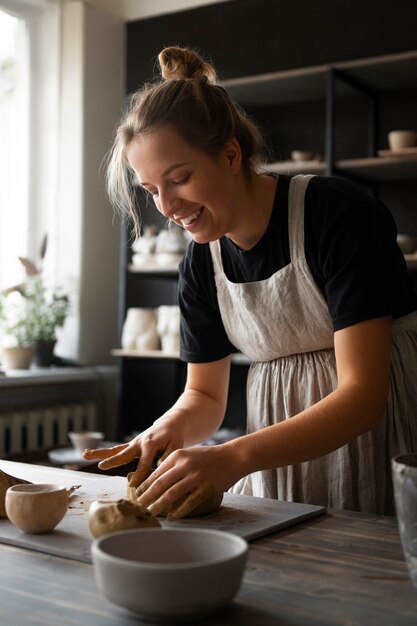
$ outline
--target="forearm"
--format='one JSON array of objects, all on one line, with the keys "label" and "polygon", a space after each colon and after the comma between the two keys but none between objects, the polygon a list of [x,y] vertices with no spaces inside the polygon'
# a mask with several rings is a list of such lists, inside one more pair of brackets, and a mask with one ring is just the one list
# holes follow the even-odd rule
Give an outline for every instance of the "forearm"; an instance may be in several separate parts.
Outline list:
[{"label": "forearm", "polygon": [[243,476],[256,471],[292,465],[320,457],[340,447],[359,435],[375,427],[382,417],[386,401],[386,394],[383,389],[376,399],[369,393],[369,389],[351,386],[344,388],[339,388],[322,400],[301,413],[282,422],[263,429],[255,433],[241,437],[226,444],[239,464],[239,474]]},{"label": "forearm", "polygon": [[187,370],[187,380],[185,389],[175,404],[159,419],[155,423],[165,422],[176,429],[180,429],[186,446],[200,443],[217,431],[223,420],[226,408],[230,370],[230,355],[220,360],[207,363],[195,364],[189,364]]},{"label": "forearm", "polygon": [[219,429],[224,417],[224,407],[216,400],[199,391],[191,389],[186,389],[181,395],[176,402],[166,413],[156,420],[155,424],[164,421],[169,422],[182,431],[184,439],[184,443],[186,446],[200,443],[209,437]]}]

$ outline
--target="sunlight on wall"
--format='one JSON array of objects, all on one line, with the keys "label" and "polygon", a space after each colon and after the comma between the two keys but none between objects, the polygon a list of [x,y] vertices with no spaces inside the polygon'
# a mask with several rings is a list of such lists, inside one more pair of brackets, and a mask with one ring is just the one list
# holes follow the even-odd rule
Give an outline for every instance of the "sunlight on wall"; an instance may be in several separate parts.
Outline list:
[{"label": "sunlight on wall", "polygon": [[25,22],[0,10],[0,289],[19,282],[22,277],[22,268],[16,256],[26,254],[27,247],[28,193],[27,160],[27,125],[28,110],[26,93],[28,81],[24,32]]}]

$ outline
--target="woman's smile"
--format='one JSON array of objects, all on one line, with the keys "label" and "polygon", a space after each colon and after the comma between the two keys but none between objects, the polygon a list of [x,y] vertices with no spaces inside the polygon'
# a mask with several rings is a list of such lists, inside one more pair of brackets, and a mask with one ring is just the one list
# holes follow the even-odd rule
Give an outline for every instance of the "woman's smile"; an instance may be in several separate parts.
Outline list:
[{"label": "woman's smile", "polygon": [[191,227],[195,226],[198,219],[201,215],[205,207],[201,207],[201,208],[185,217],[181,218],[177,218],[175,214],[174,213],[174,218],[175,220],[180,222],[180,223],[183,227],[184,228],[192,232],[193,228]]}]

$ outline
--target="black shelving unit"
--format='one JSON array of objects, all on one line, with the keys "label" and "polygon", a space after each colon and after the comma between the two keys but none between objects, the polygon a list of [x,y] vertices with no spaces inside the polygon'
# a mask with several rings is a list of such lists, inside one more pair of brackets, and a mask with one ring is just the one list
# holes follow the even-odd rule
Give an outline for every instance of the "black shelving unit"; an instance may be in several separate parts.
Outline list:
[{"label": "black shelving unit", "polygon": [[[277,138],[283,158],[268,165],[267,170],[289,174],[308,173],[346,176],[369,188],[372,193],[382,196],[391,194],[395,203],[387,202],[396,217],[399,229],[417,236],[417,221],[413,212],[417,207],[417,152],[379,156],[379,151],[386,147],[387,131],[393,129],[393,119],[398,127],[416,127],[417,91],[417,49],[407,52],[326,65],[274,72],[225,80],[223,84],[235,101],[242,105],[263,126],[268,119],[273,140]],[[175,401],[185,382],[186,365],[180,362],[177,355],[145,354],[114,350],[120,358],[120,405],[119,434],[123,436],[149,425]],[[176,268],[135,268],[130,265],[130,249],[125,228],[123,233],[120,287],[120,329],[123,323],[127,308],[131,306],[156,306],[176,303],[177,273]],[[308,111],[299,135],[312,124],[308,112],[312,110],[321,124],[314,124],[315,138],[320,145],[312,148],[325,154],[323,160],[294,163],[284,156],[290,152],[289,137],[298,130],[295,123],[287,124],[288,130],[283,131],[288,115],[289,107],[303,118],[303,111]],[[232,371],[228,410],[225,426],[244,428],[246,413],[245,386],[248,362],[238,361]],[[149,201],[141,200],[142,223],[163,226],[163,219]],[[365,121],[361,123],[356,113],[358,96],[365,104]],[[412,258],[408,264],[417,287],[417,260]],[[363,132],[366,138],[356,142],[355,133]],[[388,106],[393,93],[396,106]],[[350,134],[347,141],[343,141],[343,134]],[[345,128],[344,120],[348,120],[349,130]]]}]

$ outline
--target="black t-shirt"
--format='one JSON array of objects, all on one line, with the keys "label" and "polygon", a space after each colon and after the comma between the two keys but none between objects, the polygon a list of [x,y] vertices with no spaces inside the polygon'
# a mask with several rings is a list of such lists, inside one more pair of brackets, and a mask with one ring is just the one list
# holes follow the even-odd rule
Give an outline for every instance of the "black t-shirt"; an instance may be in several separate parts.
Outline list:
[{"label": "black t-shirt", "polygon": [[[366,320],[389,315],[396,319],[417,309],[417,299],[413,291],[404,258],[396,242],[396,226],[391,214],[384,204],[363,192],[346,180],[335,177],[314,176],[309,182],[305,196],[304,221],[306,260],[313,277],[326,300],[335,331]],[[179,291],[179,305],[181,309],[181,358],[188,362],[209,362],[222,358],[236,350],[227,337],[220,315],[209,244],[191,242],[180,266]],[[270,222],[261,240],[250,250],[242,251],[227,236],[220,239],[224,272],[231,282],[241,283],[265,280],[290,263],[288,228],[288,193],[290,177],[280,174]]]}]

